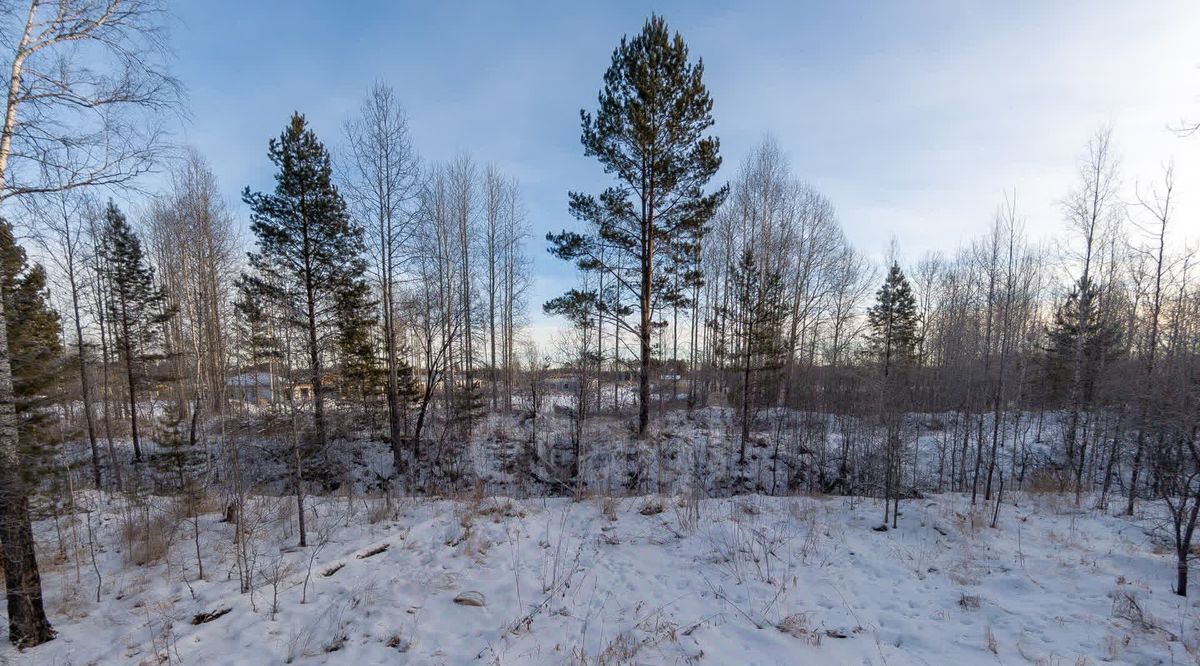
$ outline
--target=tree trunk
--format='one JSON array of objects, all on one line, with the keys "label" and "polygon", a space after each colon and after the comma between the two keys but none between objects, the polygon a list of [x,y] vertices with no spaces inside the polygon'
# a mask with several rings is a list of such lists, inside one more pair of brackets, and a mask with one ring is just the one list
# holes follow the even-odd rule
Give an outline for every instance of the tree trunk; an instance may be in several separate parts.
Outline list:
[{"label": "tree trunk", "polygon": [[1189,570],[1186,553],[1185,555],[1177,559],[1177,581],[1175,589],[1175,593],[1179,596],[1186,597],[1188,585],[1188,572]]},{"label": "tree trunk", "polygon": [[95,289],[96,301],[96,317],[99,330],[99,335],[102,369],[101,391],[103,412],[102,417],[107,452],[114,477],[116,487],[119,491],[123,486],[121,467],[113,441],[112,422],[112,407],[111,402],[112,396],[110,370],[109,329],[104,315],[105,305],[101,285],[101,276],[98,275]]},{"label": "tree trunk", "polygon": [[[102,477],[98,443],[92,399],[92,392],[81,322],[79,299],[79,291],[76,281],[73,260],[72,256],[68,261],[68,268],[76,338],[76,343],[79,355],[79,367],[81,387],[81,398],[83,403],[86,426],[92,459],[94,483],[97,489],[102,488]],[[70,230],[67,234],[69,239]]]},{"label": "tree trunk", "polygon": [[644,249],[641,262],[640,325],[639,333],[640,341],[639,403],[638,436],[644,437],[647,430],[649,417],[650,373],[651,339],[651,310],[652,236],[647,224],[643,236]]},{"label": "tree trunk", "polygon": [[751,325],[747,336],[743,367],[741,438],[739,454],[739,463],[746,463],[746,447],[750,431],[750,386],[752,369],[751,368],[751,347],[753,336],[753,326]]},{"label": "tree trunk", "polygon": [[141,462],[142,458],[138,426],[136,403],[136,382],[131,347],[128,330],[126,325],[125,355],[126,359],[126,373],[128,388],[128,398],[130,413],[131,436],[134,454],[134,462]]},{"label": "tree trunk", "polygon": [[404,415],[399,393],[398,355],[396,347],[395,314],[393,305],[392,284],[389,263],[384,280],[384,328],[386,359],[388,372],[387,389],[387,399],[389,415],[389,430],[393,456],[393,470],[395,475],[401,475],[404,471]]},{"label": "tree trunk", "polygon": [[312,387],[312,394],[315,434],[317,443],[324,447],[326,440],[326,429],[324,409],[324,399],[321,374],[320,353],[316,322],[316,306],[310,277],[307,285],[308,295],[308,315],[307,330],[310,371],[310,380]]},{"label": "tree trunk", "polygon": [[295,439],[294,433],[293,438],[295,473],[295,496],[297,503],[298,519],[299,541],[298,545],[301,547],[306,547],[306,529],[305,510],[303,488],[303,476],[302,461],[299,444]]},{"label": "tree trunk", "polygon": [[490,232],[488,255],[488,269],[489,291],[488,297],[489,339],[489,353],[490,357],[489,374],[491,385],[491,409],[494,413],[498,409],[497,356],[496,315],[497,315],[496,296],[497,283],[496,276],[496,260],[495,229],[494,224]]}]

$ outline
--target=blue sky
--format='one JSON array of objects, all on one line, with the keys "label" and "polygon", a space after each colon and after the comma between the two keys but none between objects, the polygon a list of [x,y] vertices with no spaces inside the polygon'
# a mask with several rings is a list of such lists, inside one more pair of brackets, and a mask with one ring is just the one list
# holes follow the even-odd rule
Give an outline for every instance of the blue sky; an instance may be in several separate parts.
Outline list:
[{"label": "blue sky", "polygon": [[545,253],[544,233],[573,225],[565,210],[568,189],[598,190],[607,183],[599,165],[583,156],[579,141],[579,109],[593,108],[604,70],[621,35],[637,31],[650,11],[661,12],[704,61],[725,162],[719,181],[728,180],[751,147],[769,133],[788,152],[795,174],[829,195],[852,242],[878,255],[895,236],[905,257],[914,258],[927,250],[948,250],[985,230],[1004,193],[1014,191],[1031,233],[1052,240],[1066,233],[1055,202],[1069,189],[1080,150],[1099,124],[1112,123],[1130,187],[1154,179],[1162,162],[1175,158],[1182,197],[1178,239],[1200,236],[1200,186],[1200,137],[1181,139],[1168,129],[1183,118],[1200,118],[1200,2],[1179,0],[1145,3],[1097,1],[806,3],[351,2],[210,0],[178,3],[172,33],[176,72],[188,89],[191,117],[180,134],[209,158],[239,222],[245,224],[240,188],[270,188],[272,175],[264,149],[294,109],[302,111],[329,146],[336,151],[343,121],[353,114],[369,85],[377,79],[393,85],[409,112],[414,141],[424,160],[446,160],[466,152],[481,163],[491,161],[519,178],[533,234],[535,320],[541,327],[540,302],[568,286],[572,271]]}]

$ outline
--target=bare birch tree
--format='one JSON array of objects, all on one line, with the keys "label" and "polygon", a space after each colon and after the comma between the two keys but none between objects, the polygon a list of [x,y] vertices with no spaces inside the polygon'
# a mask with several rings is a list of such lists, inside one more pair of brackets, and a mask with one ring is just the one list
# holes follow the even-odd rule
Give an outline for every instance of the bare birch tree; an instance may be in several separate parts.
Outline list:
[{"label": "bare birch tree", "polygon": [[371,268],[378,291],[387,377],[386,388],[389,419],[389,431],[396,473],[402,472],[406,444],[404,398],[401,394],[401,323],[398,318],[400,291],[411,267],[414,253],[415,218],[412,206],[419,192],[419,163],[410,138],[407,117],[391,87],[377,82],[368,93],[359,110],[359,115],[345,124],[347,148],[344,188],[348,202],[365,229]]}]

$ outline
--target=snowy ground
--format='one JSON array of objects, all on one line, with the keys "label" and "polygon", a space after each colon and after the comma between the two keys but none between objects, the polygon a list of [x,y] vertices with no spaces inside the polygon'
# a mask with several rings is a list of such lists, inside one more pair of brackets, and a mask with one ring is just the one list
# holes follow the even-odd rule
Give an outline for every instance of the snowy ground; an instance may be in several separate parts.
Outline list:
[{"label": "snowy ground", "polygon": [[[678,498],[401,500],[389,511],[380,499],[331,498],[313,501],[309,549],[295,549],[294,504],[286,498],[261,498],[245,520],[253,528],[254,592],[241,595],[232,548],[233,527],[214,512],[200,519],[204,579],[199,581],[190,523],[168,519],[166,502],[150,511],[150,532],[121,527],[131,522],[124,500],[85,495],[82,504],[95,504],[91,519],[38,523],[47,606],[60,638],[25,653],[0,647],[0,663],[74,664],[143,663],[227,664],[314,663],[962,664],[1197,663],[1200,608],[1170,593],[1173,560],[1151,533],[1152,516],[1130,521],[1094,511],[1075,511],[1071,498],[1029,494],[1001,507],[997,529],[989,528],[992,506],[973,509],[965,498],[947,495],[905,502],[899,529],[877,533],[881,508],[874,501],[751,496],[690,502]],[[89,524],[98,544],[94,565],[88,543]],[[199,613],[229,612],[199,625]],[[482,607],[454,602],[476,598]]]}]

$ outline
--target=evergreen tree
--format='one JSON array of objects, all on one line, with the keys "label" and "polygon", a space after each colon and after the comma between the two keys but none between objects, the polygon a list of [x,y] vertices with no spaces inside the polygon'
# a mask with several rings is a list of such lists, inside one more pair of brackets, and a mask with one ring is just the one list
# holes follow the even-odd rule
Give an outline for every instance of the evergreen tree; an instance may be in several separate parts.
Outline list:
[{"label": "evergreen tree", "polygon": [[911,394],[911,384],[907,391],[901,392],[904,376],[895,371],[909,366],[917,360],[922,338],[919,328],[920,316],[911,286],[898,263],[893,261],[883,284],[876,293],[876,303],[867,310],[869,333],[867,338],[869,358],[878,363],[882,373],[880,388],[880,418],[884,426],[884,530],[890,513],[893,529],[897,525],[903,444],[901,433],[904,412]]},{"label": "evergreen tree", "polygon": [[338,301],[336,307],[336,334],[338,351],[341,362],[341,377],[344,396],[356,395],[364,404],[384,382],[386,375],[376,348],[377,322],[372,315],[377,304],[370,301],[370,289],[365,281],[359,281],[352,284]]},{"label": "evergreen tree", "polygon": [[1053,321],[1046,331],[1047,340],[1045,374],[1048,399],[1057,396],[1067,397],[1071,390],[1075,360],[1081,333],[1080,326],[1082,321],[1082,361],[1080,365],[1079,390],[1082,405],[1090,405],[1094,402],[1098,382],[1105,366],[1122,354],[1122,335],[1120,323],[1103,308],[1098,288],[1092,281],[1081,280],[1074,285],[1064,301],[1056,310]]},{"label": "evergreen tree", "polygon": [[258,273],[246,279],[260,297],[273,301],[287,318],[287,323],[302,331],[313,393],[315,441],[323,445],[327,440],[323,379],[323,358],[328,351],[328,340],[334,338],[339,304],[357,294],[366,270],[362,229],[350,220],[344,200],[333,183],[330,156],[300,113],[295,113],[280,136],[269,141],[268,155],[277,169],[274,193],[243,191],[243,201],[252,209],[252,230],[257,237],[258,251],[249,254],[250,264]]},{"label": "evergreen tree", "polygon": [[410,350],[405,346],[400,346],[397,350],[396,379],[396,390],[398,406],[402,417],[402,431],[407,437],[409,430],[408,425],[409,409],[418,403],[422,393],[417,382],[416,373],[412,365],[407,361]]},{"label": "evergreen tree", "polygon": [[257,368],[259,364],[266,363],[282,355],[281,346],[272,329],[268,315],[263,303],[258,297],[257,283],[241,275],[235,282],[236,296],[234,303],[234,310],[239,315],[237,319],[238,331],[241,335],[246,349],[249,353],[251,366]]},{"label": "evergreen tree", "polygon": [[[620,182],[597,197],[575,192],[569,194],[571,214],[593,228],[587,233],[565,232],[547,235],[553,255],[576,263],[581,270],[604,272],[626,293],[619,295],[574,291],[545,305],[549,313],[565,312],[572,300],[591,298],[602,315],[609,316],[640,340],[639,436],[646,432],[649,415],[649,381],[652,331],[661,324],[652,320],[653,312],[664,305],[658,289],[667,283],[664,267],[690,253],[672,250],[678,245],[699,242],[707,224],[727,192],[724,188],[705,195],[703,189],[720,167],[719,140],[704,133],[713,125],[712,102],[703,80],[703,61],[689,62],[688,48],[680,34],[671,35],[664,19],[656,15],[647,20],[640,34],[631,39],[623,37],[607,69],[596,115],[581,110],[582,142],[587,156],[595,157]],[[633,325],[617,314],[621,300],[637,302],[638,321]]]},{"label": "evergreen tree", "polygon": [[164,291],[155,285],[154,272],[146,257],[140,240],[116,205],[109,201],[103,215],[102,246],[105,286],[108,293],[107,302],[115,346],[124,368],[129,403],[131,435],[135,463],[142,460],[137,414],[138,393],[147,378],[150,362],[162,358],[158,351],[162,325],[173,313],[167,308]]},{"label": "evergreen tree", "polygon": [[182,428],[186,407],[178,402],[169,404],[164,414],[160,417],[157,438],[157,451],[151,457],[151,463],[168,481],[166,490],[172,493],[177,503],[191,523],[199,578],[204,579],[204,573],[201,548],[200,514],[204,496],[204,469],[205,457],[203,449],[195,446],[195,423],[199,410],[198,406],[192,409],[192,433],[190,441],[183,436]]},{"label": "evergreen tree", "polygon": [[8,341],[18,419],[18,437],[30,472],[43,458],[43,448],[53,440],[49,430],[61,417],[55,405],[62,399],[62,385],[66,371],[59,316],[49,307],[46,271],[40,264],[30,264],[23,248],[16,243],[12,226],[0,219],[0,281],[9,332]]},{"label": "evergreen tree", "polygon": [[156,439],[157,443],[157,452],[151,456],[151,465],[171,480],[171,486],[168,490],[179,495],[189,497],[193,495],[196,488],[195,467],[203,462],[202,452],[188,443],[183,434],[183,419],[184,409],[177,403],[170,403],[164,413],[159,419],[159,425]]},{"label": "evergreen tree", "polygon": [[[272,389],[269,383],[259,383],[259,370],[270,369],[272,362],[282,357],[281,345],[275,336],[265,307],[260,299],[254,282],[241,275],[235,282],[236,296],[233,304],[236,315],[234,319],[237,334],[241,341],[241,347],[248,356],[248,373],[243,372],[240,382],[241,399],[248,400],[257,405],[262,397]],[[256,380],[249,383],[245,381],[245,374],[252,374]]]},{"label": "evergreen tree", "polygon": [[889,376],[896,367],[909,364],[916,360],[921,338],[919,327],[920,317],[911,285],[897,262],[893,262],[884,283],[876,293],[876,303],[867,310],[869,328],[868,343],[868,353],[880,363],[884,376]]},{"label": "evergreen tree", "polygon": [[740,461],[745,462],[745,451],[750,429],[751,411],[764,404],[770,392],[757,377],[764,372],[782,368],[787,353],[784,337],[784,327],[788,311],[782,275],[779,271],[764,266],[749,244],[742,251],[738,263],[729,269],[729,277],[735,299],[731,305],[718,308],[718,315],[730,323],[730,335],[736,361],[736,370],[741,376],[740,406],[741,410],[741,430]]}]

